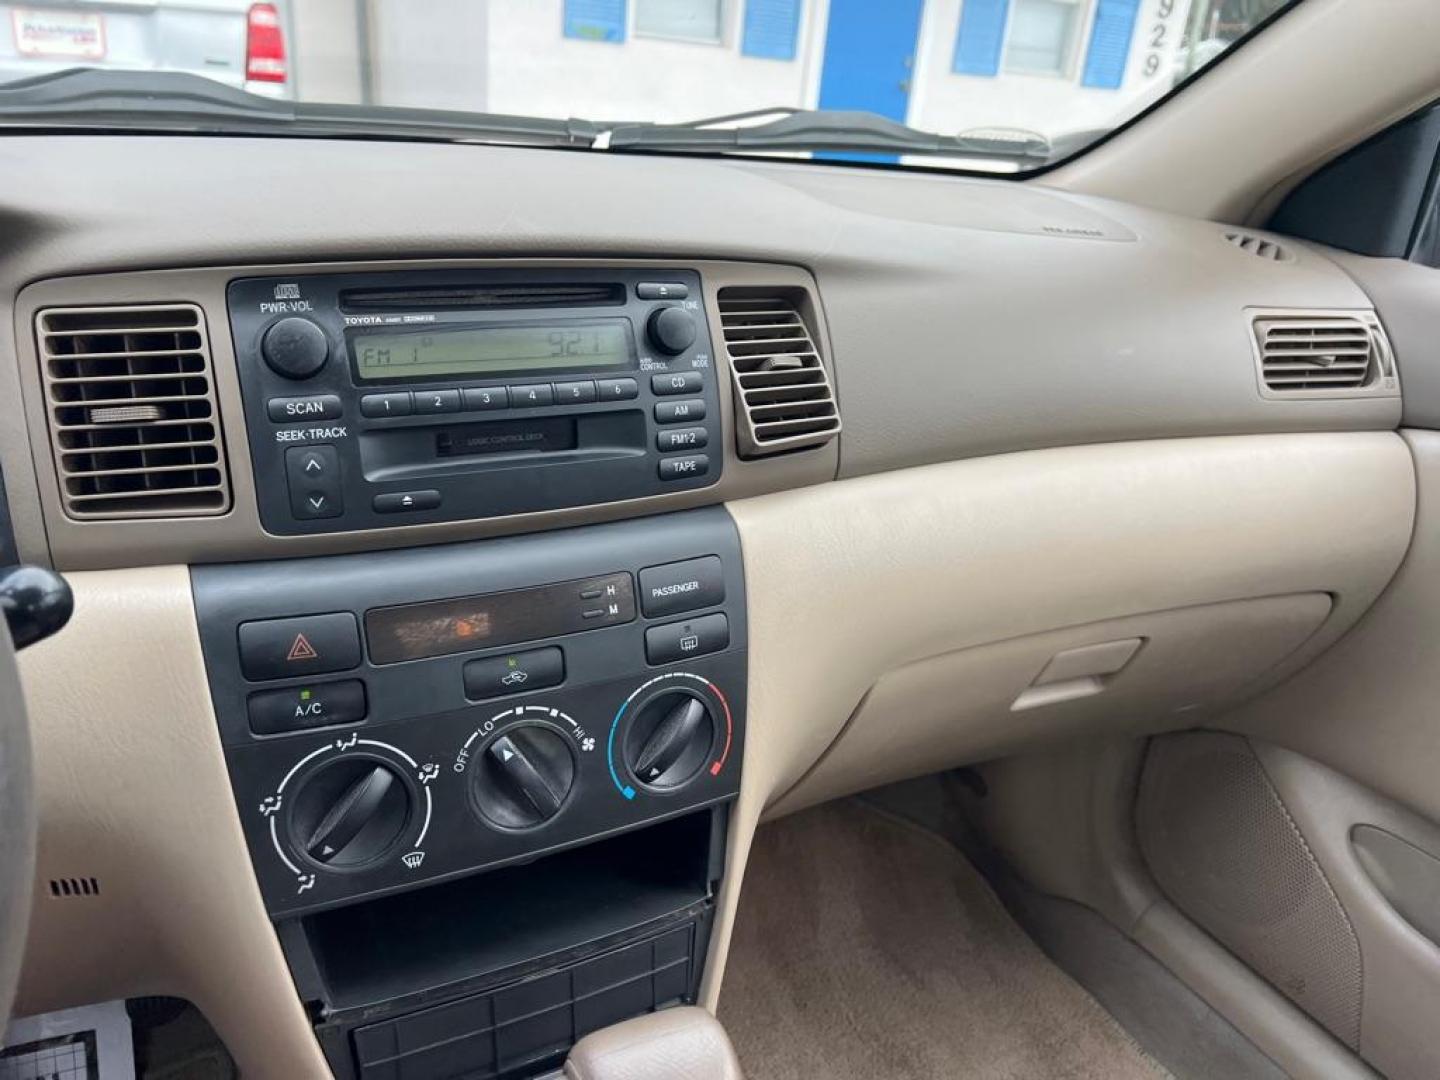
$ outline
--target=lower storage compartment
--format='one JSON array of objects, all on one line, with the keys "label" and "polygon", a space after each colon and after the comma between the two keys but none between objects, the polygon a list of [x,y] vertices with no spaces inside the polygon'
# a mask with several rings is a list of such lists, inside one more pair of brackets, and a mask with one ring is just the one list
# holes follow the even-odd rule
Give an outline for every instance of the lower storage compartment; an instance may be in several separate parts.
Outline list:
[{"label": "lower storage compartment", "polygon": [[706,927],[699,917],[684,925],[578,963],[498,989],[386,1022],[359,1028],[352,1033],[358,1073],[362,1080],[429,1080],[441,1077],[487,1078],[513,1075],[555,1063],[582,1035],[661,1007],[691,1000],[697,942]]},{"label": "lower storage compartment", "polygon": [[513,866],[288,920],[277,926],[296,980],[316,1020],[315,1031],[338,1080],[494,1080],[533,1076],[559,1066],[575,1041],[592,1031],[663,1007],[696,1001],[723,862],[727,805],[689,814]]}]

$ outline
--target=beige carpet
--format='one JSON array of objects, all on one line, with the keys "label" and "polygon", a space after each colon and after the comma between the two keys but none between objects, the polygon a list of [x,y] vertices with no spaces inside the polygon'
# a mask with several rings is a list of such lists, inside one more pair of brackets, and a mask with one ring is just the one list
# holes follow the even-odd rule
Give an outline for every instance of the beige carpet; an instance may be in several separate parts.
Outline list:
[{"label": "beige carpet", "polygon": [[719,1010],[750,1080],[929,1080],[933,1078],[1077,1078],[1113,1080],[1167,1076],[1090,996],[1051,962],[1011,919],[980,875],[955,849],[934,835],[853,800],[790,816],[760,830],[750,857]]}]

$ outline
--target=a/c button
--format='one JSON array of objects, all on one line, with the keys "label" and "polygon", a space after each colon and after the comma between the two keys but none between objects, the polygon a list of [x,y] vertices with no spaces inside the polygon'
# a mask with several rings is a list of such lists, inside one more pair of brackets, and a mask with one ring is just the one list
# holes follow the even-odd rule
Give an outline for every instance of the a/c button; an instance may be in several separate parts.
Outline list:
[{"label": "a/c button", "polygon": [[361,680],[346,680],[339,682],[327,683],[258,692],[250,695],[247,703],[250,728],[255,734],[270,735],[330,725],[356,724],[366,716],[366,696],[364,684]]}]

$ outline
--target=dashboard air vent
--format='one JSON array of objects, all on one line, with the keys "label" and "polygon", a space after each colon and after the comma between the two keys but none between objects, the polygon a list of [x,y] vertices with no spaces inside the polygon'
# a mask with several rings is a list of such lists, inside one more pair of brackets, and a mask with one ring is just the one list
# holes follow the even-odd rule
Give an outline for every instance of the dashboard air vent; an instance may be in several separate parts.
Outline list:
[{"label": "dashboard air vent", "polygon": [[58,480],[65,509],[75,519],[104,519],[215,515],[228,509],[230,496],[212,377],[210,353],[203,313],[194,305],[174,304],[148,306],[45,309],[36,315],[36,333]]},{"label": "dashboard air vent", "polygon": [[751,287],[732,287],[719,290],[718,301],[723,335],[737,401],[737,431],[740,457],[752,458],[829,443],[840,430],[841,423],[829,378],[802,313],[809,297],[798,290],[768,290]]},{"label": "dashboard air vent", "polygon": [[1393,361],[1385,334],[1376,319],[1367,313],[1321,313],[1265,314],[1255,318],[1252,325],[1263,387],[1274,397],[1352,395],[1370,390],[1394,391],[1395,385]]},{"label": "dashboard air vent", "polygon": [[1225,239],[1241,251],[1269,261],[1278,262],[1293,262],[1294,257],[1289,250],[1275,241],[1250,233],[1238,231],[1233,231],[1225,233]]}]

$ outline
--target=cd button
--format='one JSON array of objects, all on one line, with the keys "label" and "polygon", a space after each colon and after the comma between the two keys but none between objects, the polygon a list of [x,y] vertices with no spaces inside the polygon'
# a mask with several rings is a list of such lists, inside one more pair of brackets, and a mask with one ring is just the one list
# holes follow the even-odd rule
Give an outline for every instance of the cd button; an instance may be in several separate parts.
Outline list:
[{"label": "cd button", "polygon": [[597,379],[598,400],[603,401],[628,400],[635,399],[638,395],[638,385],[637,380],[631,378]]},{"label": "cd button", "polygon": [[508,395],[505,387],[488,387],[486,388],[467,388],[463,391],[464,403],[464,409],[471,411],[506,409],[508,403]]},{"label": "cd button", "polygon": [[525,385],[511,385],[508,389],[510,401],[513,407],[522,408],[550,405],[554,403],[554,393],[552,387],[548,384],[527,384]]},{"label": "cd button", "polygon": [[441,389],[443,390],[420,391],[414,392],[414,413],[419,414],[435,414],[456,412],[460,411],[460,391],[456,389]]},{"label": "cd button", "polygon": [[651,382],[653,392],[658,395],[669,396],[683,394],[693,394],[702,391],[703,377],[699,371],[678,371],[652,375]]},{"label": "cd button", "polygon": [[664,429],[657,433],[657,448],[663,452],[703,449],[707,445],[708,435],[705,427],[686,427],[688,428]]},{"label": "cd button", "polygon": [[596,398],[596,387],[593,380],[581,380],[555,383],[553,387],[557,404],[578,404],[594,402]]},{"label": "cd button", "polygon": [[399,513],[416,512],[438,508],[441,504],[441,496],[438,490],[428,489],[415,491],[386,493],[373,496],[372,507],[376,513]]},{"label": "cd button", "polygon": [[686,399],[682,400],[656,402],[654,409],[655,420],[663,424],[689,422],[704,420],[706,413],[704,399]]},{"label": "cd button", "polygon": [[368,418],[379,418],[411,415],[412,408],[411,395],[408,391],[365,395],[360,400],[362,415]]},{"label": "cd button", "polygon": [[703,476],[708,472],[708,457],[702,453],[687,456],[661,459],[658,468],[659,479],[663,481],[670,481]]}]

